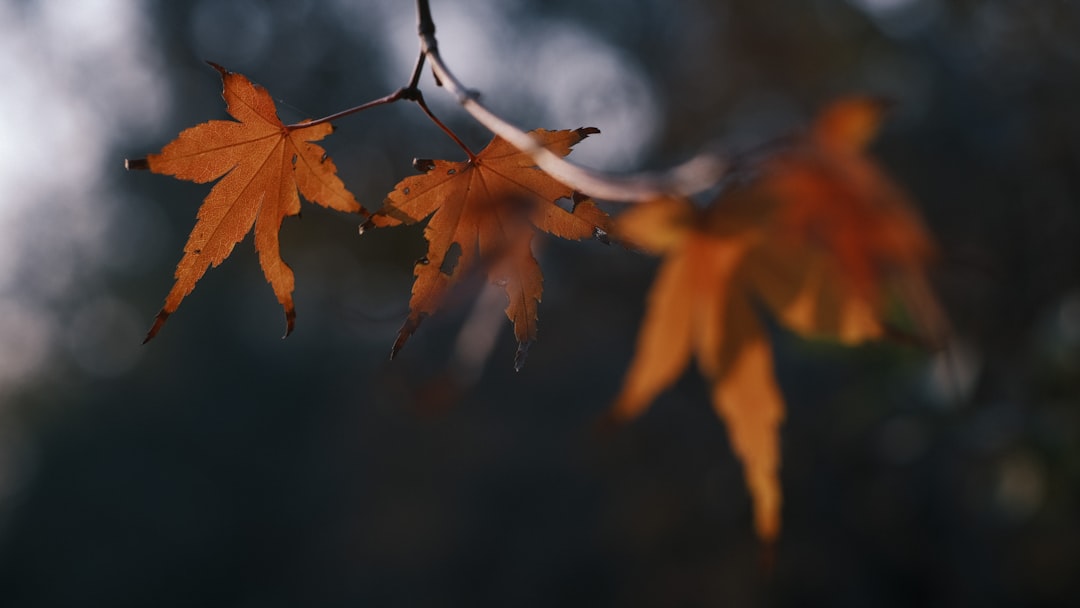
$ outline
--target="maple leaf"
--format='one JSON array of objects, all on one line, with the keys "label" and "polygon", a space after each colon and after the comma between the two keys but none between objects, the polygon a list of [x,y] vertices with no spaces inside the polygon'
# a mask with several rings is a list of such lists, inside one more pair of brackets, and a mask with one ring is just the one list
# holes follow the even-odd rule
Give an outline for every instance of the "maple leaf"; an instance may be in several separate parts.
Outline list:
[{"label": "maple leaf", "polygon": [[[575,197],[571,189],[536,168],[534,160],[497,136],[487,147],[467,162],[425,161],[426,174],[404,178],[387,197],[382,208],[370,217],[369,224],[380,227],[417,223],[430,216],[423,234],[428,242],[427,254],[414,267],[415,280],[410,301],[410,313],[400,330],[390,357],[395,356],[425,317],[435,312],[451,286],[481,262],[485,265],[488,280],[503,287],[509,299],[506,314],[512,322],[518,344],[514,369],[521,369],[529,345],[537,338],[537,308],[542,296],[542,273],[530,247],[535,229],[566,239],[581,239],[606,234],[607,215],[590,200]],[[592,128],[556,131],[536,130],[530,134],[547,149],[562,156],[568,155],[573,145],[599,130]],[[573,211],[564,210],[555,201],[573,198]]]},{"label": "maple leaf", "polygon": [[774,375],[770,343],[758,311],[764,308],[784,326],[804,336],[828,336],[850,344],[883,336],[887,293],[893,280],[922,287],[899,292],[904,305],[921,310],[925,332],[937,332],[944,326],[925,281],[924,269],[932,253],[931,242],[906,199],[862,152],[880,118],[881,104],[861,98],[838,101],[823,112],[808,135],[764,163],[754,179],[731,187],[706,209],[698,209],[686,199],[671,198],[655,200],[624,213],[616,220],[615,235],[626,243],[664,258],[650,293],[635,356],[611,411],[616,420],[634,418],[681,375],[693,356],[710,386],[712,406],[727,426],[734,452],[742,463],[753,502],[756,532],[765,541],[774,541],[780,531],[779,428],[784,416],[783,398]]},{"label": "maple leaf", "polygon": [[329,123],[286,125],[278,118],[273,100],[266,90],[242,76],[210,63],[221,74],[227,111],[236,121],[212,120],[185,130],[157,154],[126,162],[129,169],[145,169],[201,184],[221,178],[204,200],[176,271],[173,286],[144,341],[150,341],[210,267],[220,265],[253,227],[260,265],[286,315],[286,336],[293,330],[295,317],[293,300],[294,274],[279,254],[279,232],[284,217],[300,214],[298,191],[309,201],[339,211],[360,213],[364,211],[337,176],[334,163],[320,146],[310,142],[321,140],[333,131]]}]

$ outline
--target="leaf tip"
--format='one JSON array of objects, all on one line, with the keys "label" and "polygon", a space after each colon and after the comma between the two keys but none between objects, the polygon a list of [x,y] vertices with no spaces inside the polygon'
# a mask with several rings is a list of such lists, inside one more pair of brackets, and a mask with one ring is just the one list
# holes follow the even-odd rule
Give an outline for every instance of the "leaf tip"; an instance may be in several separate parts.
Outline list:
[{"label": "leaf tip", "polygon": [[146,335],[142,343],[145,344],[155,337],[162,327],[170,315],[171,313],[163,309],[157,315],[152,326]]},{"label": "leaf tip", "polygon": [[400,331],[392,346],[389,358],[391,361],[394,360],[401,350],[411,334]]},{"label": "leaf tip", "polygon": [[407,341],[419,326],[424,316],[410,316],[403,324],[399,331],[391,350],[390,356],[390,360],[394,359],[404,346]]},{"label": "leaf tip", "polygon": [[231,73],[231,72],[219,64],[209,60],[206,60],[206,63],[212,67],[220,73],[223,77]]},{"label": "leaf tip", "polygon": [[130,171],[133,170],[149,170],[150,168],[149,163],[147,158],[142,158],[140,159],[125,159],[125,169]]},{"label": "leaf tip", "polygon": [[813,137],[818,141],[830,147],[846,149],[853,151],[863,150],[877,133],[885,116],[896,104],[891,99],[881,96],[855,96],[841,99],[833,102],[820,112],[813,125]]},{"label": "leaf tip", "polygon": [[532,345],[533,340],[527,340],[518,343],[517,349],[515,353],[514,362],[514,371],[519,373],[524,366],[530,346]]},{"label": "leaf tip", "polygon": [[294,309],[290,307],[285,311],[286,321],[286,331],[282,338],[283,339],[287,338],[293,331],[295,326],[295,322],[296,314]]}]

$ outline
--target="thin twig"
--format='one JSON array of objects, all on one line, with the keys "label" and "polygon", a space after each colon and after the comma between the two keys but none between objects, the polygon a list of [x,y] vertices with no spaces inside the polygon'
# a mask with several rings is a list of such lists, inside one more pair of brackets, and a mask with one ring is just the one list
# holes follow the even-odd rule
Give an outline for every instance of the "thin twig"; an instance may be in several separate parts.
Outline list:
[{"label": "thin twig", "polygon": [[418,56],[412,75],[406,89],[413,90],[417,90],[420,77],[421,77],[426,58],[426,53],[421,49]]},{"label": "thin twig", "polygon": [[707,189],[715,185],[726,172],[726,161],[711,155],[701,155],[666,172],[657,174],[643,173],[628,175],[617,175],[586,168],[574,164],[546,149],[530,135],[498,116],[480,102],[447,67],[439,52],[428,0],[417,0],[418,28],[422,51],[431,63],[433,72],[440,85],[453,95],[461,106],[485,127],[523,152],[529,154],[541,169],[568,186],[591,197],[612,201],[641,202],[665,195],[690,195]]}]

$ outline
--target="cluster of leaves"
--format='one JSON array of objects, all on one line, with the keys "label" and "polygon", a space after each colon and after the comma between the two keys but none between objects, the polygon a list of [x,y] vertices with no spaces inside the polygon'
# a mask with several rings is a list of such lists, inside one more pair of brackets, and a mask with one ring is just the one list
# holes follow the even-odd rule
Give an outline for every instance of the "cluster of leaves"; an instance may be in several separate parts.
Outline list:
[{"label": "cluster of leaves", "polygon": [[856,98],[838,101],[824,111],[808,134],[766,159],[751,179],[731,185],[703,210],[683,198],[665,198],[639,206],[619,216],[615,235],[664,259],[651,292],[637,350],[612,414],[618,418],[634,417],[681,374],[692,354],[710,385],[713,407],[726,424],[755,503],[755,521],[759,537],[772,540],[779,533],[779,427],[784,415],[783,401],[773,373],[769,341],[757,309],[763,308],[782,325],[803,336],[832,338],[850,344],[884,336],[889,292],[895,292],[915,318],[915,330],[924,341],[938,339],[944,327],[922,271],[932,255],[932,243],[904,197],[862,152],[880,120],[882,105],[874,99]]},{"label": "cluster of leaves", "polygon": [[[175,273],[175,283],[146,338],[151,339],[211,266],[218,266],[253,228],[261,267],[285,313],[288,333],[294,325],[294,274],[280,256],[278,234],[284,217],[299,214],[301,198],[332,209],[365,216],[360,231],[426,221],[427,254],[416,263],[409,314],[391,351],[395,355],[427,315],[435,314],[451,286],[477,269],[507,293],[507,309],[518,343],[514,367],[521,369],[528,346],[535,340],[543,276],[531,248],[536,230],[567,239],[606,238],[664,258],[649,297],[635,357],[611,413],[621,421],[638,415],[683,372],[692,357],[712,387],[712,403],[728,429],[754,501],[756,530],[762,539],[774,540],[780,531],[779,427],[784,415],[783,400],[773,372],[770,345],[761,317],[764,312],[795,333],[853,343],[886,335],[887,307],[898,301],[907,307],[919,335],[928,340],[940,336],[944,326],[923,275],[934,249],[907,199],[863,153],[882,116],[882,105],[873,99],[847,98],[828,107],[809,130],[726,180],[715,199],[703,206],[675,193],[650,198],[611,219],[587,196],[538,168],[534,150],[524,151],[498,137],[476,155],[463,145],[467,161],[416,160],[423,174],[403,179],[373,214],[362,207],[337,177],[335,165],[316,142],[331,133],[330,118],[285,125],[278,117],[270,94],[244,77],[215,65],[223,80],[228,113],[236,120],[213,120],[185,130],[161,151],[127,165],[200,183],[218,180],[204,201]],[[596,128],[530,132],[535,147],[563,158]],[[414,84],[379,102],[416,100],[435,122],[416,88]]]}]

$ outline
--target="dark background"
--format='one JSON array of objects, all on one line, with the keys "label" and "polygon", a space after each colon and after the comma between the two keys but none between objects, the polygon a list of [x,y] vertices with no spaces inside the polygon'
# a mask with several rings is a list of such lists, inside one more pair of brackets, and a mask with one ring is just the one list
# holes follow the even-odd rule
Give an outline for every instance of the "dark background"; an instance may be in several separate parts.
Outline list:
[{"label": "dark background", "polygon": [[[783,431],[784,528],[771,573],[762,568],[740,470],[700,378],[689,372],[639,420],[615,434],[593,430],[627,369],[656,260],[597,243],[543,242],[544,295],[538,339],[522,372],[512,371],[513,339],[504,318],[490,359],[471,383],[453,346],[475,298],[463,291],[424,324],[395,362],[386,357],[408,305],[412,262],[425,251],[419,227],[356,234],[358,219],[312,206],[284,224],[281,252],[297,273],[297,330],[282,342],[283,320],[248,240],[203,280],[152,344],[135,348],[163,298],[206,187],[122,169],[123,160],[156,151],[183,128],[225,114],[212,59],[268,87],[286,122],[336,111],[388,93],[407,80],[409,68],[390,47],[415,49],[413,17],[406,2],[203,2],[137,4],[149,50],[130,61],[151,63],[170,104],[162,119],[139,129],[114,129],[100,166],[103,260],[91,263],[76,250],[51,262],[79,269],[63,296],[37,298],[42,258],[25,254],[4,294],[54,320],[53,345],[39,366],[1,387],[0,606],[748,606],[1073,605],[1080,601],[1080,58],[1080,4],[1073,2],[886,0],[432,2],[448,62],[490,44],[500,54],[488,68],[502,81],[484,97],[522,127],[574,128],[612,109],[621,112],[596,140],[639,129],[648,134],[623,158],[606,148],[582,159],[614,169],[666,168],[713,144],[738,151],[805,123],[827,100],[852,91],[885,94],[897,107],[873,151],[918,203],[943,252],[934,279],[957,332],[952,361],[898,344],[847,349],[776,334],[777,369],[790,412]],[[401,105],[349,117],[325,143],[347,185],[371,208],[411,169],[412,157],[461,157],[414,107]],[[543,53],[574,67],[573,37],[586,37],[638,80],[595,73],[567,84],[558,70],[516,68],[512,61]],[[477,150],[489,139],[425,77],[424,90],[442,116]],[[15,26],[35,20],[35,3],[14,3]],[[109,87],[96,100],[73,96],[69,103],[108,109]],[[536,24],[568,36],[547,48]],[[64,224],[43,200],[35,220]],[[44,238],[32,251],[70,251]],[[455,32],[491,30],[484,41]],[[482,79],[485,64],[461,67]]]}]

